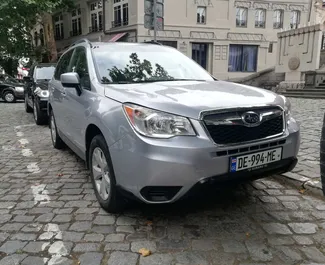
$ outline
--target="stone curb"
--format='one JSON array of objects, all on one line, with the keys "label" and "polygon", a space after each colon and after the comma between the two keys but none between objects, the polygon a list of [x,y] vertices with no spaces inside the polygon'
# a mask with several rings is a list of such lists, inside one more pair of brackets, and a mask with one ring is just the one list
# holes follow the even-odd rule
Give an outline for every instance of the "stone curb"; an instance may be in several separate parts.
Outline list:
[{"label": "stone curb", "polygon": [[305,177],[299,176],[291,172],[283,174],[274,176],[277,180],[284,181],[294,186],[299,189],[305,189],[307,193],[311,193],[318,196],[324,197],[322,189],[322,186],[321,181],[317,180],[309,180],[311,179]]}]

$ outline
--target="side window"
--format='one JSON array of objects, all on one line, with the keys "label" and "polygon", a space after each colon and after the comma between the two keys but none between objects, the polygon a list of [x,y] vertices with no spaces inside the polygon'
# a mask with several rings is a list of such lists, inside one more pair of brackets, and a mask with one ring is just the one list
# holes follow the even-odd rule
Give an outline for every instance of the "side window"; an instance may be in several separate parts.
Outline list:
[{"label": "side window", "polygon": [[73,57],[71,67],[71,71],[74,72],[78,73],[78,74],[80,78],[81,87],[84,89],[90,90],[91,89],[90,80],[88,69],[88,65],[86,53],[86,49],[82,47],[77,47]]},{"label": "side window", "polygon": [[66,73],[69,71],[68,66],[69,68],[69,63],[74,50],[70,50],[70,51],[62,56],[57,65],[54,76],[56,80],[60,80],[60,78],[61,74]]}]

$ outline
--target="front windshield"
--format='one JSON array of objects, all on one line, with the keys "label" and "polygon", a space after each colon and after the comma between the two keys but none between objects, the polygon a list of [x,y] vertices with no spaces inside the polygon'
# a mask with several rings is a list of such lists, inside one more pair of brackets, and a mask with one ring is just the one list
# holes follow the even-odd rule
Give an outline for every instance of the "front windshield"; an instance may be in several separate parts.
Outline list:
[{"label": "front windshield", "polygon": [[35,79],[38,80],[48,80],[52,79],[55,70],[55,66],[39,66],[36,68],[35,75]]},{"label": "front windshield", "polygon": [[120,44],[119,46],[113,45],[104,45],[95,47],[93,51],[100,77],[100,81],[103,83],[130,83],[149,82],[162,81],[185,80],[201,80],[212,81],[214,80],[208,72],[192,60],[175,49],[168,47],[151,44],[147,45]]}]

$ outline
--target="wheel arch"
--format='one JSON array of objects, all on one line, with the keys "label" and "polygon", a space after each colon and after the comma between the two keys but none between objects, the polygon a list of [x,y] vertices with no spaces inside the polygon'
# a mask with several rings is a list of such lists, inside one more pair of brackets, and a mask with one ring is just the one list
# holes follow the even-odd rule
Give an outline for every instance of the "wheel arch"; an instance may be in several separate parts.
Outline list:
[{"label": "wheel arch", "polygon": [[95,136],[100,135],[104,136],[102,132],[99,127],[94,124],[89,124],[86,130],[85,137],[86,156],[86,165],[89,170],[89,148],[92,140]]}]

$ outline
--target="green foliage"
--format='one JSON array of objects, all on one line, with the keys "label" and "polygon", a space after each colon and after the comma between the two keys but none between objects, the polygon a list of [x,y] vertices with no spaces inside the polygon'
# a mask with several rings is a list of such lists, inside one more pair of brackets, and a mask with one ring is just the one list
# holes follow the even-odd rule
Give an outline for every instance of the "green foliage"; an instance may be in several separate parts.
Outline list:
[{"label": "green foliage", "polygon": [[[109,69],[109,75],[113,83],[114,82],[134,82],[154,80],[171,80],[173,79],[163,67],[159,64],[155,64],[155,71],[151,63],[151,62],[145,59],[141,62],[136,53],[132,53],[130,56],[130,64],[126,65],[125,69],[119,69],[115,66],[111,69]],[[109,82],[108,78],[103,77],[103,82],[107,83]]]}]

